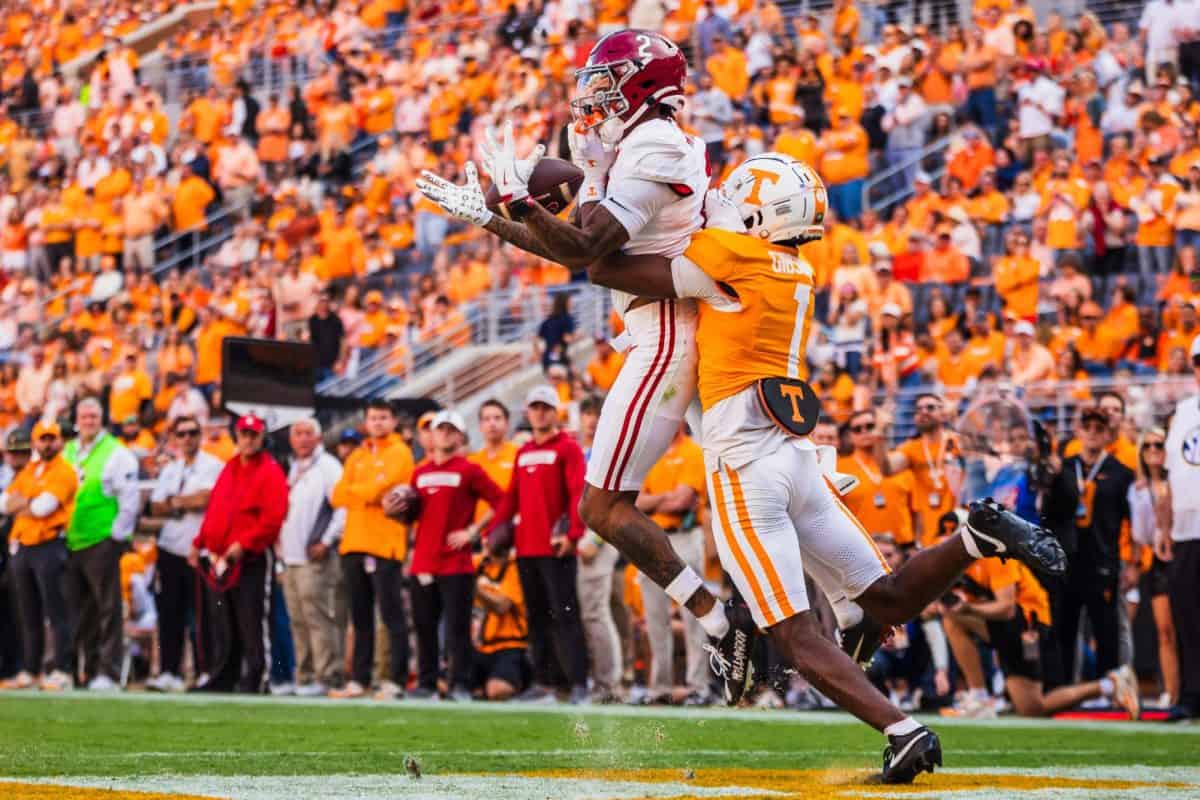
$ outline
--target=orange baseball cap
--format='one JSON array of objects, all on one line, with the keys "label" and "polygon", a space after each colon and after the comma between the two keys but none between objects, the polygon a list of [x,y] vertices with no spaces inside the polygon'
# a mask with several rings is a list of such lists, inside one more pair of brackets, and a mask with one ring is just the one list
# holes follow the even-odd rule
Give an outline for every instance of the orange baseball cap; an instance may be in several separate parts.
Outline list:
[{"label": "orange baseball cap", "polygon": [[56,438],[62,438],[61,426],[55,421],[42,420],[35,425],[32,432],[31,437],[35,442],[45,436],[52,436]]}]

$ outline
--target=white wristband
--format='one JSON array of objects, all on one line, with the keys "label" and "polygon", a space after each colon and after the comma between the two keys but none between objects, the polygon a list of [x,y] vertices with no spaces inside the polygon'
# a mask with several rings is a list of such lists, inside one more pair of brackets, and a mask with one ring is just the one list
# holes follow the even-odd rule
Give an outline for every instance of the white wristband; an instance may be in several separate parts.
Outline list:
[{"label": "white wristband", "polygon": [[701,577],[690,567],[686,567],[665,588],[665,592],[673,601],[682,606],[690,599],[703,584]]}]

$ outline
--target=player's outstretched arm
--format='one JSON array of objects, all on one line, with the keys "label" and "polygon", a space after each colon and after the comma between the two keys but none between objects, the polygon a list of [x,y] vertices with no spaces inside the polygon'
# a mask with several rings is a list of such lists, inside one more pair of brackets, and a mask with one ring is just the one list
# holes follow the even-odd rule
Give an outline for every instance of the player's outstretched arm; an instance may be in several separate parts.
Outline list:
[{"label": "player's outstretched arm", "polygon": [[617,251],[589,264],[587,268],[589,280],[594,284],[643,297],[660,298],[677,298],[672,272],[671,260],[663,256],[651,254],[639,255],[628,255]]},{"label": "player's outstretched arm", "polygon": [[554,215],[535,202],[530,202],[528,212],[524,219],[525,226],[551,255],[545,256],[571,269],[587,267],[598,259],[617,252],[631,238],[624,225],[609,211],[599,204],[589,204],[581,211],[581,225],[577,226]]}]

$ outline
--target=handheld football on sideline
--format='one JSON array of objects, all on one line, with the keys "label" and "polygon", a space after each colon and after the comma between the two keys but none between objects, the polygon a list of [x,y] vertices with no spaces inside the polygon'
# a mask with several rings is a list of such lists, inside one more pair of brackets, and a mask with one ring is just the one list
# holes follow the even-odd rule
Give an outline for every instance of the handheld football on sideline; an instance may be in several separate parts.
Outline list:
[{"label": "handheld football on sideline", "polygon": [[383,505],[386,514],[391,517],[407,524],[411,523],[420,517],[421,497],[418,491],[408,484],[401,484],[392,488],[385,497]]},{"label": "handheld football on sideline", "polygon": [[[574,199],[583,181],[584,176],[582,170],[569,161],[553,158],[543,158],[535,166],[528,183],[529,195],[552,214],[561,213]],[[497,188],[493,185],[488,188],[485,197],[486,203],[491,211],[507,219],[512,219],[508,205],[500,202]]]}]

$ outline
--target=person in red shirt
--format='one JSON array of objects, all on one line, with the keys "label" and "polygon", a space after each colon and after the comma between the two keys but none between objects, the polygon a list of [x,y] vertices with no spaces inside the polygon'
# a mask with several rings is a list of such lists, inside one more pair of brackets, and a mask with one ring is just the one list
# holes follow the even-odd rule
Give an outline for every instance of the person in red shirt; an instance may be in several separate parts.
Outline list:
[{"label": "person in red shirt", "polygon": [[526,415],[534,436],[518,450],[511,484],[488,528],[489,547],[494,551],[503,550],[503,536],[492,534],[519,514],[513,536],[522,591],[526,601],[535,674],[533,684],[517,698],[532,702],[552,697],[549,686],[553,672],[550,652],[556,652],[561,669],[571,684],[570,702],[581,705],[588,701],[587,680],[588,659],[576,590],[576,544],[585,531],[577,509],[584,488],[585,458],[575,439],[559,429],[557,392],[546,384],[531,389],[526,402]]},{"label": "person in red shirt", "polygon": [[409,697],[426,698],[436,697],[439,662],[439,625],[445,616],[445,646],[449,656],[450,700],[470,701],[470,624],[475,591],[475,567],[470,548],[492,515],[488,514],[478,522],[472,522],[479,499],[496,509],[504,497],[504,491],[486,474],[482,467],[460,455],[468,437],[462,416],[452,411],[441,411],[432,419],[432,448],[426,461],[413,472],[412,485],[421,499],[410,571],[414,580],[410,591],[418,648],[418,686]]},{"label": "person in red shirt", "polygon": [[277,461],[264,451],[265,422],[252,414],[240,417],[235,426],[237,455],[226,464],[212,489],[205,515],[188,557],[189,563],[204,574],[206,584],[206,619],[213,651],[208,659],[210,681],[197,687],[213,691],[238,691],[255,694],[262,692],[266,665],[264,612],[272,551],[287,513],[289,492],[286,476]]}]

